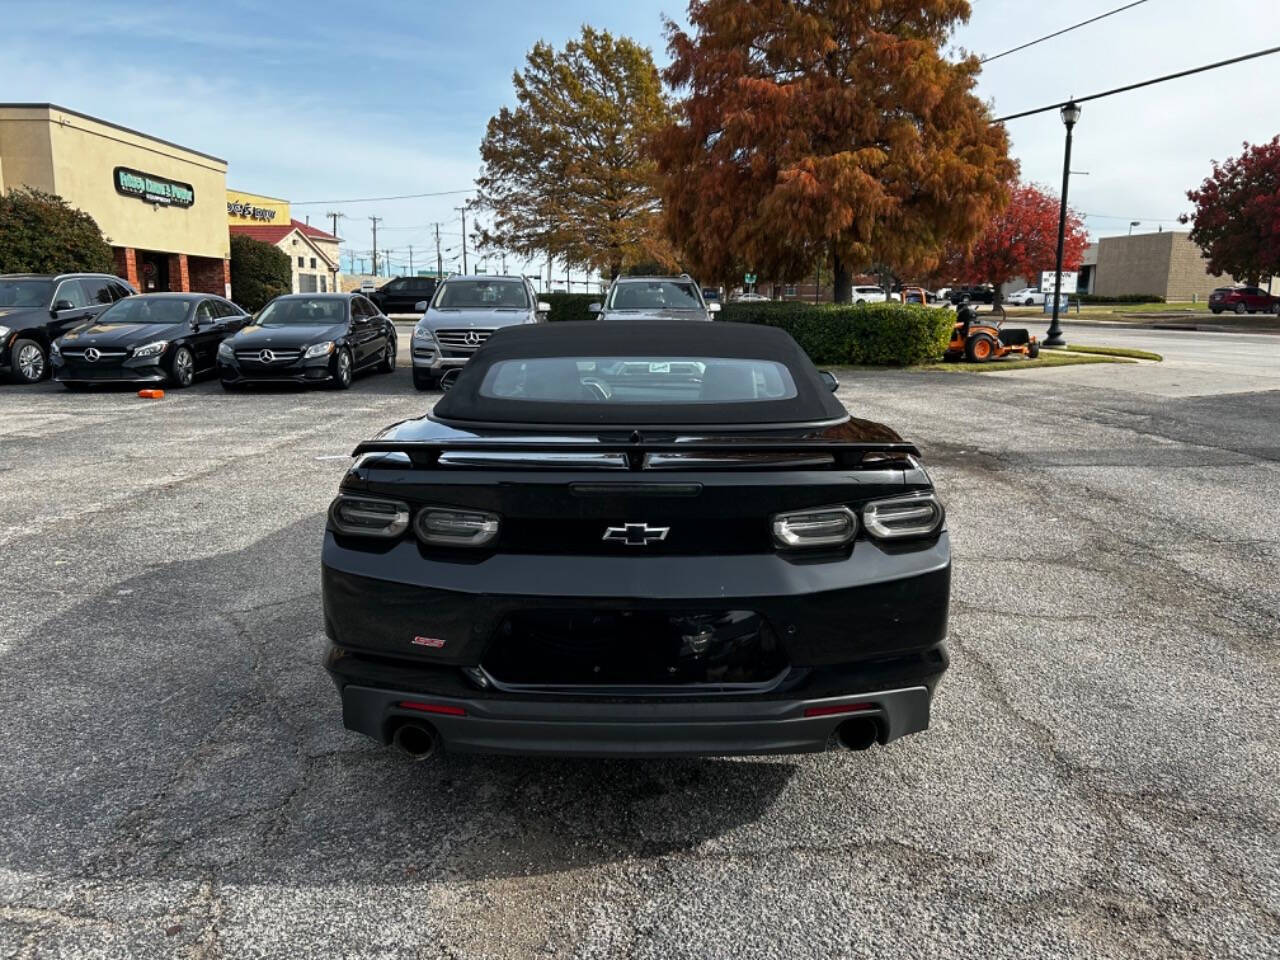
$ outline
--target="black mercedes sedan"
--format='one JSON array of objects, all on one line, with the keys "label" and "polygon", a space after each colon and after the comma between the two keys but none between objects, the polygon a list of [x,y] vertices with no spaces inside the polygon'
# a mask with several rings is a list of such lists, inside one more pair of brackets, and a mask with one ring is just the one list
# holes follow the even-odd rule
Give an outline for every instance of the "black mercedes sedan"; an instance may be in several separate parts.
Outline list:
[{"label": "black mercedes sedan", "polygon": [[271,300],[240,333],[221,344],[216,359],[222,386],[230,391],[247,384],[267,382],[322,383],[337,389],[348,389],[357,373],[365,370],[394,371],[398,344],[393,323],[365,297],[356,293],[284,295]]},{"label": "black mercedes sedan", "polygon": [[322,554],[323,620],[331,645],[324,665],[339,689],[344,726],[423,759],[438,747],[467,752],[616,756],[762,754],[868,747],[927,729],[933,693],[945,669],[951,563],[944,512],[916,448],[885,425],[851,417],[834,395],[835,379],[818,371],[786,332],[763,326],[652,320],[519,326],[496,331],[429,415],[395,424],[359,446],[328,514]]},{"label": "black mercedes sedan", "polygon": [[54,342],[49,353],[56,379],[69,389],[80,389],[96,383],[121,382],[164,384],[179,388],[191,385],[198,376],[213,372],[218,345],[249,322],[249,316],[232,302],[213,295],[194,293],[160,293],[133,296],[117,301],[89,322],[78,326]]}]

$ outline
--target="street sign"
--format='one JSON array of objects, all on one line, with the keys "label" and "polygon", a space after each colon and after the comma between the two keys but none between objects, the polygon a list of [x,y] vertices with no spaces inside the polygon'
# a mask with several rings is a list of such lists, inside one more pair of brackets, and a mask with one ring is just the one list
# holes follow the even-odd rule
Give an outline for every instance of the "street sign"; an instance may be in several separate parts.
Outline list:
[{"label": "street sign", "polygon": [[360,290],[363,293],[367,293],[372,292],[376,289],[376,285],[374,281],[370,279],[365,279],[361,281]]},{"label": "street sign", "polygon": [[[1061,281],[1060,294],[1077,294],[1077,272],[1064,270],[1061,275]],[[1055,282],[1055,271],[1045,271],[1041,273],[1040,290],[1048,296],[1053,293]]]},{"label": "street sign", "polygon": [[744,277],[744,283],[748,285],[754,284],[756,281],[756,275],[753,273],[747,273]]}]

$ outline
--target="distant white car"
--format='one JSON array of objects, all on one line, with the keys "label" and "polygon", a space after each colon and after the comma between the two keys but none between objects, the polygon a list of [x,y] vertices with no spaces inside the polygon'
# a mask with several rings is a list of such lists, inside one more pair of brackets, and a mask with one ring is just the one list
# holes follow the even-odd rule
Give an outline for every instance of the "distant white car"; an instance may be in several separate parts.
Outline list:
[{"label": "distant white car", "polygon": [[1045,294],[1040,290],[1033,288],[1024,288],[1010,294],[1005,301],[1012,305],[1035,306],[1045,304]]},{"label": "distant white car", "polygon": [[733,298],[735,302],[757,302],[768,301],[769,298],[761,294],[750,292],[740,294]]},{"label": "distant white car", "polygon": [[886,302],[888,298],[882,288],[873,286],[854,286],[851,292],[851,302],[855,304],[868,303],[877,303]]}]

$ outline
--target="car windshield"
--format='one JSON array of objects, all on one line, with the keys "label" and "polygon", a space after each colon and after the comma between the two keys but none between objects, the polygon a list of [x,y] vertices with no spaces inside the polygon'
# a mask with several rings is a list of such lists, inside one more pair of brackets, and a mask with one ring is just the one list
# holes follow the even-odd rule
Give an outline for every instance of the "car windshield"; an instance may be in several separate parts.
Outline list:
[{"label": "car windshield", "polygon": [[796,385],[788,368],[779,362],[761,359],[678,356],[576,356],[498,361],[489,369],[479,389],[480,396],[496,399],[620,405],[633,404],[719,404],[790,399],[796,397]]},{"label": "car windshield", "polygon": [[457,280],[443,283],[435,300],[434,308],[461,309],[477,308],[482,309],[527,309],[530,303],[523,283],[515,281]]},{"label": "car windshield", "polygon": [[42,307],[48,305],[52,292],[52,282],[47,280],[25,279],[21,280],[5,279],[0,281],[0,307]]},{"label": "car windshield", "polygon": [[687,311],[703,309],[695,285],[688,282],[656,280],[652,281],[631,281],[617,284],[612,293],[607,309],[620,311],[633,310],[670,310]]},{"label": "car windshield", "polygon": [[344,322],[346,318],[346,300],[342,298],[295,298],[290,297],[276,299],[268,304],[257,316],[256,324],[260,326],[295,324],[330,325]]},{"label": "car windshield", "polygon": [[131,297],[118,301],[97,317],[97,322],[101,324],[172,324],[181,322],[186,319],[192,301],[182,298],[159,297],[155,298],[140,296]]}]

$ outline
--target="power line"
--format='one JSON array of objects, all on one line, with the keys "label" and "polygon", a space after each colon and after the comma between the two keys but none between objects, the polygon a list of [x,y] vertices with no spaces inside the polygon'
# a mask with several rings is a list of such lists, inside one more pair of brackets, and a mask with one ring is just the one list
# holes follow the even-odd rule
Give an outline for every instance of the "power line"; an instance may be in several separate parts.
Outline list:
[{"label": "power line", "polygon": [[331,205],[353,203],[360,203],[422,198],[474,193],[475,189],[464,189],[393,196],[332,200],[310,201],[292,201],[291,206],[316,205]]},{"label": "power line", "polygon": [[1280,52],[1280,45],[1248,54],[1131,84],[1083,97],[1074,97],[1068,100],[995,119],[991,123],[1001,123],[1059,109],[1069,103],[1079,104],[1125,92],[1235,64]]},{"label": "power line", "polygon": [[1136,0],[1126,5],[1111,10],[1087,20],[1080,22],[994,55],[982,58],[979,63],[985,64],[1059,36],[1096,22],[1147,2],[1147,0]]}]

